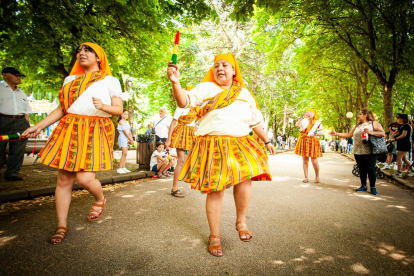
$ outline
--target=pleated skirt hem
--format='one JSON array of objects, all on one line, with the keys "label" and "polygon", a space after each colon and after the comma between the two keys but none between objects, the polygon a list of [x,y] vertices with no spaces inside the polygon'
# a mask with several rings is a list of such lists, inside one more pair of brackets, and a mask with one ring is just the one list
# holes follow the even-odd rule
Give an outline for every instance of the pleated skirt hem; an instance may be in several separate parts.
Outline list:
[{"label": "pleated skirt hem", "polygon": [[191,184],[192,189],[201,191],[201,193],[209,193],[224,190],[247,180],[260,181],[269,181],[272,179],[267,161],[268,159],[267,155],[262,148],[253,137],[249,136],[240,137],[220,136],[202,136],[195,138],[195,143],[186,160],[179,178],[184,181]]}]

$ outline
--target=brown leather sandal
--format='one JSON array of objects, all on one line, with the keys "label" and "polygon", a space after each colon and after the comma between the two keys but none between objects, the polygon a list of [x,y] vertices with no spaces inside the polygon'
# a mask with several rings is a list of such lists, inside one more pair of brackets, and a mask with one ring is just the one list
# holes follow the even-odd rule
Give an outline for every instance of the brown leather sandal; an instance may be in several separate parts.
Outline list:
[{"label": "brown leather sandal", "polygon": [[[105,206],[107,202],[107,199],[105,195],[104,198],[104,199],[102,204],[94,203],[90,211],[88,217],[89,221],[93,221],[97,220],[102,216],[104,209]],[[99,207],[102,209],[98,210],[97,210],[93,208],[95,205],[95,207]],[[97,214],[98,215],[93,215],[93,214]]]},{"label": "brown leather sandal", "polygon": [[52,244],[58,244],[62,242],[65,238],[69,232],[69,229],[66,227],[60,226],[62,227],[58,227],[54,234],[49,238],[49,243]]},{"label": "brown leather sandal", "polygon": [[[253,237],[250,231],[246,230],[241,230],[239,231],[237,227],[237,225],[242,224],[242,223],[247,224],[247,221],[236,221],[236,230],[238,231],[240,240],[244,241],[242,242],[247,242],[251,241]],[[248,238],[244,238],[244,240],[242,237],[243,235],[246,236],[248,235],[249,236]]]},{"label": "brown leather sandal", "polygon": [[[221,244],[214,246],[210,246],[211,240],[211,238],[221,239],[219,235],[210,235],[209,237],[208,246],[209,244],[208,251],[214,256],[219,257],[223,256],[223,252],[222,249]],[[214,254],[213,251],[219,252],[215,254]]]}]

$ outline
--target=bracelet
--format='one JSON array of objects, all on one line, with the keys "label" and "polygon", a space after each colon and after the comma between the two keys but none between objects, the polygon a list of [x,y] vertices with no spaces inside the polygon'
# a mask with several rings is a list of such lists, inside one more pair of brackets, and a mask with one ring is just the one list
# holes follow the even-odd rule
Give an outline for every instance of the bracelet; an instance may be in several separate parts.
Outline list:
[{"label": "bracelet", "polygon": [[266,145],[272,142],[270,141],[263,143]]}]

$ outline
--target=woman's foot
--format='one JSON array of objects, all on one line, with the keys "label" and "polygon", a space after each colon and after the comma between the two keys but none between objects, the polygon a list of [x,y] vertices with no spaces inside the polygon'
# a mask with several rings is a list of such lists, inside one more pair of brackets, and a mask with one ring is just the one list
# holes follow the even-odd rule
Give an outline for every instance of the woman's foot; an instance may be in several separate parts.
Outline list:
[{"label": "woman's foot", "polygon": [[58,227],[54,234],[49,238],[49,243],[52,244],[58,244],[62,242],[68,234],[69,230],[68,228],[64,226],[59,226],[61,227]]},{"label": "woman's foot", "polygon": [[182,198],[185,196],[181,193],[181,191],[177,189],[178,190],[174,190],[176,191],[171,190],[171,195],[175,197]]},{"label": "woman's foot", "polygon": [[220,257],[224,254],[223,253],[221,245],[220,236],[216,235],[210,235],[209,237],[208,246],[208,250],[213,256]]},{"label": "woman's foot", "polygon": [[252,235],[250,231],[248,231],[247,224],[247,222],[245,221],[237,221],[236,224],[236,229],[238,232],[240,240],[245,241],[243,242],[248,242],[252,240]]},{"label": "woman's foot", "polygon": [[367,191],[367,187],[365,186],[362,186],[354,191],[358,192]]},{"label": "woman's foot", "polygon": [[90,211],[89,212],[88,218],[90,221],[94,221],[98,219],[102,216],[104,208],[107,202],[107,199],[105,195],[103,199],[104,200],[99,201],[94,203]]},{"label": "woman's foot", "polygon": [[303,183],[308,183],[308,179],[306,177],[304,180],[303,178]]},{"label": "woman's foot", "polygon": [[130,173],[132,171],[128,170],[126,167],[122,169],[127,173]]},{"label": "woman's foot", "polygon": [[319,178],[315,178],[315,183],[320,183],[320,179]]}]

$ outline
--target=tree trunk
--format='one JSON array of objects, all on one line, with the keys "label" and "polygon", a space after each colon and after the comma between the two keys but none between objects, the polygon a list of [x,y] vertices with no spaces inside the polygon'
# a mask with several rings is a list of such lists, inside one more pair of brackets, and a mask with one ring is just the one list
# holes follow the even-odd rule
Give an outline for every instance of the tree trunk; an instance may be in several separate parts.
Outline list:
[{"label": "tree trunk", "polygon": [[383,93],[384,113],[384,122],[385,126],[387,126],[392,123],[394,122],[393,109],[392,92],[393,84],[388,83],[385,85],[383,85]]}]

